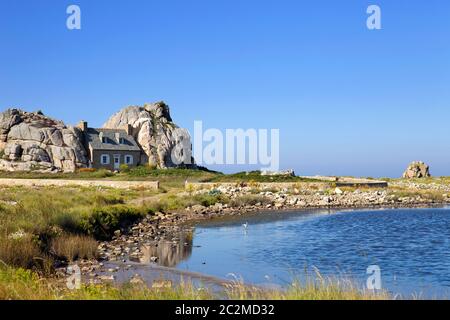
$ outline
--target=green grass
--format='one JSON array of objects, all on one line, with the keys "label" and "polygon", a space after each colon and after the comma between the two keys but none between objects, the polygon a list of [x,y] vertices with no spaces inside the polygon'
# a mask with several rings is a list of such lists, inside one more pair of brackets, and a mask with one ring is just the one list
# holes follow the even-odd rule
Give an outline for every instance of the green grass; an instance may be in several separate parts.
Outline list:
[{"label": "green grass", "polygon": [[97,170],[92,172],[83,170],[72,173],[49,173],[27,172],[0,172],[0,178],[27,179],[56,179],[79,180],[105,180],[128,181],[159,181],[170,186],[181,187],[186,180],[193,182],[233,182],[237,183],[242,182],[303,182],[321,182],[318,180],[287,176],[261,176],[260,171],[242,172],[228,175],[204,169],[200,170],[171,168],[167,169],[156,169],[149,166],[141,166],[133,168],[128,168],[119,173],[114,173],[107,170]]},{"label": "green grass", "polygon": [[350,282],[319,279],[315,281],[310,281],[303,285],[295,281],[284,290],[272,290],[247,286],[239,281],[226,285],[222,291],[212,291],[205,287],[187,282],[183,282],[172,287],[159,289],[150,288],[145,285],[133,285],[128,283],[120,286],[108,285],[83,285],[79,290],[70,290],[65,287],[65,282],[41,278],[37,274],[25,269],[16,269],[0,265],[0,300],[136,300],[195,300],[228,299],[251,300],[257,299],[266,300],[355,300],[390,299],[389,295],[385,293],[374,294],[356,289]]},{"label": "green grass", "polygon": [[208,182],[229,182],[236,183],[243,182],[250,183],[273,182],[322,182],[320,180],[280,175],[270,176],[263,176],[260,171],[252,171],[250,172],[241,172],[233,174],[223,175],[225,174],[216,175],[203,181]]},{"label": "green grass", "polygon": [[50,273],[55,262],[71,261],[80,258],[87,258],[94,257],[96,253],[96,240],[110,239],[116,229],[125,229],[130,225],[146,215],[152,213],[150,208],[133,206],[126,204],[128,200],[158,194],[153,190],[129,190],[105,188],[69,187],[2,187],[0,191],[0,260],[12,266],[33,269],[46,274]]},{"label": "green grass", "polygon": [[141,166],[134,168],[129,168],[123,172],[117,173],[102,169],[93,171],[87,170],[82,170],[72,173],[42,173],[30,171],[28,172],[8,172],[0,171],[0,178],[19,179],[53,179],[76,180],[102,180],[125,181],[158,181],[169,186],[176,187],[181,187],[186,180],[199,182],[210,179],[216,176],[220,176],[220,173],[202,170],[182,169],[171,168],[167,169],[155,169],[150,166]]}]

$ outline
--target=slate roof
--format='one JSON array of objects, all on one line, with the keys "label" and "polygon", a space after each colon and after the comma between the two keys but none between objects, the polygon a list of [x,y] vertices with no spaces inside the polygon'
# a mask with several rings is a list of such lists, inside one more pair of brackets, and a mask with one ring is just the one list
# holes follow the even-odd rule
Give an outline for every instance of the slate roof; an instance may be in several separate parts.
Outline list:
[{"label": "slate roof", "polygon": [[[86,141],[89,146],[94,150],[122,151],[142,151],[133,137],[127,134],[126,130],[116,129],[100,129],[88,128],[86,135]],[[106,143],[103,143],[99,136],[102,136],[106,138]],[[118,138],[122,138],[122,143],[119,143]]]}]

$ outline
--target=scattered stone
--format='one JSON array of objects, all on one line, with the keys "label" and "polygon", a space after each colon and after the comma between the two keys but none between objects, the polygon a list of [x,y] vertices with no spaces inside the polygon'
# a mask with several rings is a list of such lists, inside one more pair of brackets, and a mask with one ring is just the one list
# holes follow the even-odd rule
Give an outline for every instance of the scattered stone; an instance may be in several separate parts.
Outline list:
[{"label": "scattered stone", "polygon": [[115,276],[113,275],[104,275],[97,277],[100,279],[98,280],[105,281],[113,281],[115,280]]},{"label": "scattered stone", "polygon": [[172,281],[168,280],[157,280],[159,281],[154,281],[152,284],[152,288],[156,289],[171,288],[172,286]]},{"label": "scattered stone", "polygon": [[130,283],[136,285],[140,285],[145,284],[144,280],[137,274],[131,278]]}]

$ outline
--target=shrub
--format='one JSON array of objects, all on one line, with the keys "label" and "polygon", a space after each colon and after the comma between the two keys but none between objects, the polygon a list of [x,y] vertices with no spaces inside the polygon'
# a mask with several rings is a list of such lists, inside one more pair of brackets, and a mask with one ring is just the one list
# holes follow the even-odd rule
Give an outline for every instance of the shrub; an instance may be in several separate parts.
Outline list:
[{"label": "shrub", "polygon": [[52,253],[53,253],[60,258],[71,262],[77,259],[91,259],[96,257],[97,249],[97,242],[93,238],[79,235],[63,235],[52,240],[51,249]]},{"label": "shrub", "polygon": [[92,177],[99,178],[103,178],[110,177],[114,176],[114,173],[109,170],[104,169],[100,169],[100,170],[93,172]]},{"label": "shrub", "polygon": [[119,171],[125,173],[131,172],[130,171],[130,167],[126,164],[121,164],[119,168]]},{"label": "shrub", "polygon": [[195,188],[193,184],[192,183],[188,183],[185,185],[185,189],[191,196],[192,194],[195,190]]},{"label": "shrub", "polygon": [[271,200],[261,195],[260,195],[248,194],[250,195],[245,195],[231,200],[230,202],[230,206],[235,207],[249,206],[253,206],[259,203],[263,204],[271,204]]},{"label": "shrub", "polygon": [[129,171],[128,172],[130,176],[140,177],[144,177],[150,175],[156,168],[149,165],[142,165],[129,169]]},{"label": "shrub", "polygon": [[120,204],[124,204],[124,199],[120,197],[117,197],[113,195],[102,194],[98,194],[94,197],[94,201],[97,206],[102,206]]},{"label": "shrub", "polygon": [[81,226],[84,232],[95,237],[97,239],[105,240],[111,238],[115,230],[127,227],[135,222],[144,216],[145,213],[135,208],[123,205],[117,205],[115,206],[94,208],[92,213],[83,217],[81,221]]},{"label": "shrub", "polygon": [[57,226],[63,230],[67,232],[74,233],[78,233],[82,231],[80,225],[80,217],[71,213],[62,213],[57,215],[56,215],[51,222],[51,224]]},{"label": "shrub", "polygon": [[223,197],[221,193],[210,193],[208,194],[204,194],[196,195],[194,198],[195,202],[202,205],[206,207],[208,207],[220,202],[224,203],[226,199]]}]

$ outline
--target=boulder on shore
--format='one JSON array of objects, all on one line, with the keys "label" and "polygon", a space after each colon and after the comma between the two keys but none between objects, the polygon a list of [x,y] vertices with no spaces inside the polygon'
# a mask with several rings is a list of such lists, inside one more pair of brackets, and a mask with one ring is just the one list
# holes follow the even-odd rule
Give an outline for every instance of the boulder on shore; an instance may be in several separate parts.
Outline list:
[{"label": "boulder on shore", "polygon": [[421,161],[415,161],[411,163],[403,174],[403,178],[409,179],[418,178],[424,178],[431,177],[429,170],[429,166],[423,162]]}]

